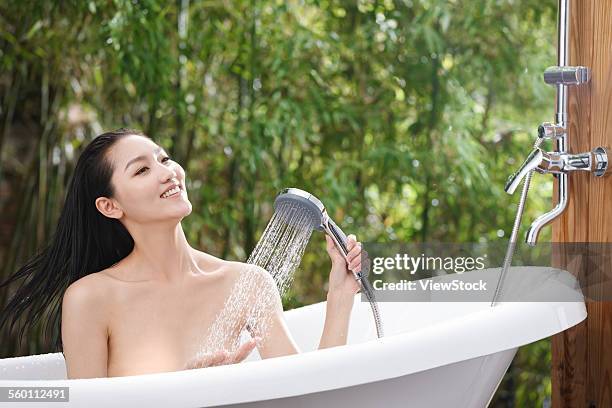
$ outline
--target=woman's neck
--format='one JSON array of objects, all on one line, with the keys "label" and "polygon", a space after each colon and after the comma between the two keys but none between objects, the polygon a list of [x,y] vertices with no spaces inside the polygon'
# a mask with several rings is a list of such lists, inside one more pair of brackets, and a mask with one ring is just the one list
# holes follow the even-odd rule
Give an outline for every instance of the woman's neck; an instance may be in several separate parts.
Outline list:
[{"label": "woman's neck", "polygon": [[143,279],[148,279],[169,282],[179,282],[192,275],[201,273],[194,256],[194,251],[188,244],[180,222],[174,225],[148,225],[144,228],[134,228],[130,231],[135,243],[134,248],[130,256],[132,265],[144,274]]}]

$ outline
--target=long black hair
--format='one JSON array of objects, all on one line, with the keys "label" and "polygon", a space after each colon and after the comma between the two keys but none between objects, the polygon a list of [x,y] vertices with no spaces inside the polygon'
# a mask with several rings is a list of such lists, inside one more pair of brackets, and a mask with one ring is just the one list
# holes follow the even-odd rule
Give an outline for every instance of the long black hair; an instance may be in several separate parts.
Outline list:
[{"label": "long black hair", "polygon": [[55,351],[62,350],[61,331],[61,305],[64,292],[69,285],[84,276],[108,268],[128,255],[134,247],[134,241],[124,225],[117,219],[107,217],[100,213],[94,203],[98,197],[114,197],[114,191],[111,181],[113,166],[106,153],[119,139],[129,135],[147,136],[137,130],[123,128],[98,135],[85,147],[78,160],[68,187],[64,205],[60,214],[57,227],[48,244],[42,251],[28,261],[0,285],[1,288],[15,281],[21,280],[21,284],[0,314],[0,330],[10,322],[8,333],[12,333],[13,327],[24,313],[26,317],[19,330],[19,346],[26,329],[32,328],[47,312],[50,316],[44,320],[43,332],[52,340]]}]

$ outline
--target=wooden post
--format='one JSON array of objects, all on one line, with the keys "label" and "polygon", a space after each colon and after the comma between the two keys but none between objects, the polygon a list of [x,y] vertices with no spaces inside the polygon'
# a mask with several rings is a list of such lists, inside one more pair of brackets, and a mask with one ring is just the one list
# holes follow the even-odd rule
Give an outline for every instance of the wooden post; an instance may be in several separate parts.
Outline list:
[{"label": "wooden post", "polygon": [[[591,82],[586,86],[570,87],[568,112],[570,125],[569,142],[569,153],[587,152],[598,146],[608,148],[608,157],[612,158],[612,64],[612,0],[570,0],[570,65],[591,67],[592,73]],[[588,318],[578,325],[552,337],[552,408],[578,407],[599,408],[612,407],[612,302],[587,301]],[[569,177],[569,201],[567,209],[561,217],[553,223],[553,242],[603,242],[612,243],[612,176],[597,178],[585,172],[574,172]],[[588,270],[577,271],[588,276]]]}]

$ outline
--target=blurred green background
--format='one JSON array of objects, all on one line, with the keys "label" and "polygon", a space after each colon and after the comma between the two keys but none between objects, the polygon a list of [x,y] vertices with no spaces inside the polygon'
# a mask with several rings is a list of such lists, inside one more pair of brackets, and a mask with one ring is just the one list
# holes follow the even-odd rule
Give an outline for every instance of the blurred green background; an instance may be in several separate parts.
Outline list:
[{"label": "blurred green background", "polygon": [[[226,259],[246,260],[272,214],[274,197],[282,187],[300,187],[322,198],[333,219],[363,242],[488,242],[508,239],[519,197],[504,194],[503,184],[529,151],[539,123],[553,118],[554,90],[541,80],[543,69],[556,63],[556,4],[555,0],[254,1],[124,0],[107,1],[0,1],[0,266],[4,278],[45,244],[54,231],[76,159],[86,143],[99,133],[123,126],[141,129],[163,146],[186,169],[193,213],[182,221],[191,246]],[[550,395],[550,340],[543,340],[520,349],[490,406],[494,407],[541,406]],[[314,234],[284,304],[289,308],[324,300],[329,263],[322,234]],[[528,221],[551,206],[552,181],[535,176],[525,216]],[[1,333],[2,357],[48,352],[49,347],[35,329],[20,350],[9,333]],[[0,291],[0,301],[5,302],[9,291]],[[548,227],[540,241],[551,240]]]}]

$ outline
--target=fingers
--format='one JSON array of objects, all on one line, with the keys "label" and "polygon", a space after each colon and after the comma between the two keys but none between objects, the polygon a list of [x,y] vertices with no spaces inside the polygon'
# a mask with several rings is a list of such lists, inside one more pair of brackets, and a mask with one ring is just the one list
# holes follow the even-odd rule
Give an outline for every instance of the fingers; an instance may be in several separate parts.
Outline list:
[{"label": "fingers", "polygon": [[342,268],[346,267],[346,262],[344,254],[336,246],[333,240],[328,234],[325,235],[327,243],[326,248],[332,262],[332,265]]},{"label": "fingers", "polygon": [[359,258],[360,258],[362,251],[362,244],[360,243],[356,243],[354,247],[350,250],[349,251],[347,255],[347,260],[349,264]]},{"label": "fingers", "polygon": [[349,270],[350,270],[355,273],[357,273],[361,271],[361,262],[356,263],[358,264],[353,264],[349,265]]},{"label": "fingers", "polygon": [[228,361],[229,354],[227,351],[223,350],[215,353],[207,359],[203,359],[202,363],[202,367],[204,367],[222,365],[226,364],[227,359]]},{"label": "fingers", "polygon": [[256,337],[248,341],[240,346],[236,351],[232,352],[225,350],[218,351],[213,353],[208,353],[198,357],[186,364],[185,369],[193,369],[232,364],[240,362],[246,358],[256,346],[261,339],[261,337]]},{"label": "fingers", "polygon": [[353,234],[349,234],[347,237],[347,249],[350,251],[354,246],[357,242],[356,240],[356,236]]},{"label": "fingers", "polygon": [[356,240],[356,236],[354,234],[350,234],[347,238],[347,246],[348,252],[347,256],[348,268],[354,271],[360,271],[361,262],[362,244]]},{"label": "fingers", "polygon": [[224,350],[213,353],[208,353],[201,356],[196,357],[194,360],[190,361],[186,367],[188,369],[192,369],[203,368],[211,366],[222,365],[226,361],[228,357],[228,353]]},{"label": "fingers", "polygon": [[258,340],[254,339],[252,339],[247,342],[241,345],[234,354],[232,358],[232,362],[235,363],[240,362],[246,358],[256,346]]},{"label": "fingers", "polygon": [[[332,260],[337,259],[338,265],[342,262],[342,268],[346,267],[349,270],[355,274],[362,272],[363,266],[366,266],[366,275],[369,268],[369,260],[367,252],[362,250],[362,243],[357,240],[354,234],[347,235],[346,243],[347,251],[346,257],[342,256],[342,258],[336,257],[337,258],[332,257]],[[326,235],[327,246],[328,252],[332,255],[332,251],[334,246],[332,238]],[[337,249],[333,252],[340,254],[340,253]]]},{"label": "fingers", "polygon": [[335,247],[333,241],[329,235],[325,234],[325,236],[327,244],[327,249],[328,251],[334,249]]}]

